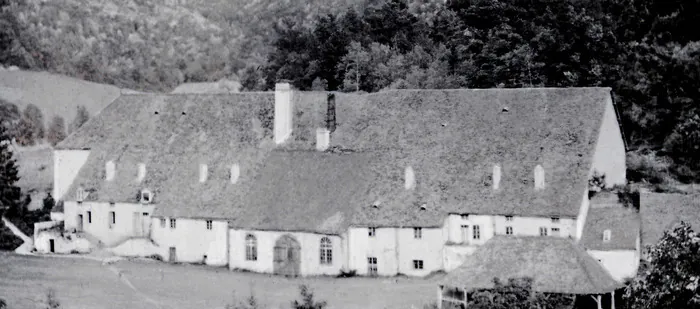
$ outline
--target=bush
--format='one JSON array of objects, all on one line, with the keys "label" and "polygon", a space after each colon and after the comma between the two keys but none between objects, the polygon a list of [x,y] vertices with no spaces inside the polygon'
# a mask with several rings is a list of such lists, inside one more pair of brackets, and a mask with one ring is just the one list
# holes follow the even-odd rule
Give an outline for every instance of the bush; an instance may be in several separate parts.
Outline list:
[{"label": "bush", "polygon": [[335,277],[340,278],[347,278],[354,277],[357,275],[357,271],[355,270],[341,270],[339,274]]},{"label": "bush", "polygon": [[627,177],[629,181],[636,182],[648,182],[654,184],[664,183],[667,177],[671,163],[670,161],[662,157],[658,157],[653,153],[642,154],[635,152],[630,152],[627,156]]},{"label": "bush", "polygon": [[12,231],[4,225],[4,224],[0,219],[0,250],[7,251],[11,251],[22,245],[23,241],[12,233]]},{"label": "bush", "polygon": [[324,301],[317,301],[314,299],[314,295],[312,291],[305,285],[300,285],[300,294],[302,299],[301,302],[295,299],[292,303],[292,309],[324,309],[328,304]]}]

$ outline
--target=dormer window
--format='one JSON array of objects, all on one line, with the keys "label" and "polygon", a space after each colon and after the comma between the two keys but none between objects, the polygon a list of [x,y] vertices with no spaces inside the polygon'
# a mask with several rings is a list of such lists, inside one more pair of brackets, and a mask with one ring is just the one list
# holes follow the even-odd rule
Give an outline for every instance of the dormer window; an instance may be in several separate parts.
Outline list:
[{"label": "dormer window", "polygon": [[420,210],[426,210],[427,208],[427,203],[424,203],[420,205]]},{"label": "dormer window", "polygon": [[608,230],[604,230],[603,235],[603,241],[605,242],[609,242],[611,239],[611,230],[607,229]]},{"label": "dormer window", "polygon": [[144,189],[141,191],[140,198],[141,196],[140,201],[143,204],[149,204],[152,202],[153,196],[152,192],[151,191],[147,189]]},{"label": "dormer window", "polygon": [[373,202],[371,206],[373,207],[371,208],[380,208],[378,207],[382,204],[381,203],[379,200],[375,200],[377,201]]}]

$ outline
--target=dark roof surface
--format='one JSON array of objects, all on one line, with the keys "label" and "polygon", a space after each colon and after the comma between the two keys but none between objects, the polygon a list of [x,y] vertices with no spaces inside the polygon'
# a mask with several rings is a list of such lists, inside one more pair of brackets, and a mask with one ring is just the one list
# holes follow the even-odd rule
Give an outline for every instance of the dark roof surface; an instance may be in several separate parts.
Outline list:
[{"label": "dark roof surface", "polygon": [[576,294],[597,294],[608,293],[622,286],[615,281],[603,267],[571,239],[555,237],[518,237],[496,236],[477,249],[472,255],[467,257],[463,265],[448,274],[442,281],[444,285],[469,289],[486,289],[493,288],[493,279],[498,278],[502,281],[506,281],[511,278],[529,277],[533,279],[533,290],[540,292]]},{"label": "dark roof surface", "polygon": [[[582,238],[580,243],[588,250],[632,250],[636,249],[637,240],[640,236],[640,217],[638,212],[633,209],[626,208],[621,206],[613,207],[596,207],[592,205],[588,212]],[[611,236],[610,241],[606,242],[603,241],[603,234],[605,230],[611,230]]]},{"label": "dark roof surface", "polygon": [[[337,205],[324,206],[330,217],[341,212],[343,224],[385,226],[440,226],[446,213],[470,213],[576,217],[586,188],[593,154],[606,103],[610,100],[610,88],[543,88],[537,89],[441,90],[406,90],[364,94],[336,94],[337,129],[331,136],[331,145],[354,150],[354,155],[302,154],[314,149],[316,128],[325,125],[326,92],[295,92],[294,133],[286,145],[273,152],[269,122],[274,101],[274,92],[212,95],[123,95],[58,146],[63,149],[90,148],[91,154],[70,190],[81,186],[92,191],[88,200],[135,201],[141,187],[155,191],[156,215],[235,219],[247,224],[244,214],[261,226],[289,229],[304,221],[305,212],[299,212],[301,218],[276,221],[259,215],[249,201],[256,199],[270,205],[287,201],[284,207],[308,207],[311,214],[323,208],[313,208],[330,199],[319,184],[327,177],[311,167],[316,159],[342,177],[343,184],[334,188],[336,198],[370,187],[368,196],[347,200],[356,211],[350,212]],[[295,181],[299,189],[281,187],[286,196],[278,199],[265,196],[274,192],[261,189],[280,185],[274,179],[284,178]],[[403,170],[410,165],[415,171],[417,187],[409,192],[403,189]],[[539,163],[545,168],[546,189],[534,190],[533,170]],[[500,190],[491,189],[490,176],[494,164],[500,164],[502,172]],[[104,163],[113,159],[117,165],[116,180],[104,181]],[[228,182],[228,171],[232,163],[240,163],[241,175],[238,184]],[[207,163],[211,175],[205,184],[198,183],[197,171],[199,163]],[[142,184],[135,181],[138,162],[146,163],[148,172]],[[366,201],[381,201],[380,208],[369,207]],[[293,205],[290,201],[312,201],[312,205]],[[371,168],[360,168],[366,157]],[[311,223],[315,228],[328,225]],[[284,150],[300,152],[283,154]],[[290,169],[299,175],[288,175]]]},{"label": "dark roof surface", "polygon": [[642,242],[643,248],[655,244],[662,238],[664,231],[671,230],[682,221],[690,224],[692,229],[696,231],[700,231],[700,194],[689,194],[649,193],[641,193],[640,198],[640,212],[642,220]]}]

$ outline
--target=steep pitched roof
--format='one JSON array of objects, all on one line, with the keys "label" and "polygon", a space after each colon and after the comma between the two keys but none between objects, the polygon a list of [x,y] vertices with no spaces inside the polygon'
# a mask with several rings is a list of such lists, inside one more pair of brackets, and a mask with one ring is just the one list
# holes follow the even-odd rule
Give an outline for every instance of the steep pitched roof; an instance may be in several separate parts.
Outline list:
[{"label": "steep pitched roof", "polygon": [[448,274],[442,281],[444,285],[469,289],[486,289],[493,288],[493,279],[498,278],[505,282],[511,278],[529,277],[533,279],[533,290],[540,292],[576,294],[597,294],[608,293],[620,287],[619,283],[614,280],[604,268],[571,239],[555,237],[518,237],[496,236],[477,249],[472,255],[467,257],[463,265]]},{"label": "steep pitched roof", "polygon": [[678,224],[683,221],[689,224],[696,231],[700,231],[700,194],[688,194],[648,193],[641,193],[640,198],[640,211],[642,222],[642,239],[643,251],[647,246],[655,244],[661,239],[665,231],[673,229]]},{"label": "steep pitched roof", "polygon": [[[640,218],[639,213],[632,209],[626,208],[620,205],[611,207],[594,207],[597,205],[592,205],[588,212],[581,241],[581,244],[588,250],[636,250],[637,240],[640,236]],[[603,234],[605,230],[610,230],[611,237],[608,242],[603,241]]]},{"label": "steep pitched roof", "polygon": [[[326,92],[294,92],[294,129],[291,139],[281,150],[296,150],[302,153],[270,153],[270,121],[274,92],[209,95],[124,95],[60,144],[58,148],[91,148],[91,153],[71,190],[81,186],[92,190],[89,200],[136,201],[137,192],[143,187],[155,191],[156,215],[231,219],[244,225],[253,222],[272,228],[293,229],[306,219],[264,218],[250,201],[259,200],[266,207],[285,202],[269,197],[257,187],[274,187],[276,177],[287,177],[308,192],[308,205],[282,204],[286,207],[308,207],[310,212],[317,210],[337,211],[336,205],[312,208],[327,202],[319,185],[326,176],[311,168],[303,169],[293,165],[312,166],[310,158],[315,158],[339,175],[358,175],[343,178],[344,184],[335,188],[336,196],[350,196],[353,191],[369,187],[366,198],[347,199],[354,212],[342,211],[341,225],[408,226],[440,226],[446,213],[476,213],[576,217],[587,185],[588,175],[605,105],[610,99],[610,88],[434,90],[405,90],[366,94],[336,94],[337,129],[331,134],[331,146],[355,150],[353,155],[305,153],[315,148],[315,129],[325,125]],[[545,168],[546,189],[534,190],[533,169],[539,164]],[[406,166],[413,166],[417,186],[411,191],[403,188],[403,173]],[[501,165],[502,175],[500,190],[494,191],[489,183],[493,164]],[[116,180],[104,182],[104,163],[113,159],[117,167]],[[197,182],[198,163],[207,163],[212,175],[204,185]],[[242,178],[233,185],[226,179],[232,163],[240,163]],[[135,183],[136,165],[141,162],[146,163],[148,172],[143,183]],[[290,187],[284,189],[290,201],[303,199],[294,195],[303,190]],[[329,231],[324,224],[309,223],[311,228]],[[369,206],[374,200],[382,203],[378,209]],[[368,168],[359,168],[366,155]],[[284,174],[293,169],[295,175]]]},{"label": "steep pitched roof", "polygon": [[[375,173],[375,188],[385,201],[378,211],[359,214],[358,221],[379,225],[414,224],[440,225],[446,212],[576,217],[587,188],[588,175],[605,107],[610,98],[610,88],[541,88],[537,89],[404,90],[361,95],[336,93],[336,114],[338,127],[331,137],[331,145],[362,151],[369,150],[385,153],[384,162]],[[315,138],[315,128],[324,125],[326,108],[324,93],[303,93],[297,96],[293,145],[299,147],[312,148]],[[415,170],[417,185],[415,192],[388,192],[402,187],[402,170],[409,165]],[[533,171],[539,163],[545,168],[546,189],[535,191]],[[494,163],[501,165],[502,177],[499,191],[491,188],[491,174]],[[414,205],[428,202],[434,212],[416,212]]]},{"label": "steep pitched roof", "polygon": [[[79,133],[72,135],[58,146],[62,148],[91,148],[90,154],[69,191],[68,199],[73,198],[72,192],[80,186],[89,191],[88,200],[123,202],[136,202],[138,192],[145,187],[154,192],[154,200],[159,205],[157,213],[175,203],[189,203],[200,207],[201,217],[217,217],[217,212],[204,206],[227,197],[221,196],[237,190],[227,179],[231,164],[237,163],[241,165],[241,180],[246,181],[252,177],[251,169],[263,158],[260,143],[268,140],[271,129],[262,124],[266,111],[272,110],[273,93],[246,93],[223,95],[124,95],[83,126]],[[210,175],[208,181],[202,185],[198,181],[197,171],[200,162],[208,165]],[[111,159],[116,165],[115,179],[108,181],[104,179],[105,163]],[[140,183],[136,181],[138,163],[145,163],[147,172],[144,180]]]},{"label": "steep pitched roof", "polygon": [[252,183],[249,191],[241,201],[234,202],[241,211],[232,216],[231,224],[236,227],[273,230],[283,228],[287,230],[308,231],[339,234],[347,228],[354,213],[359,206],[372,204],[370,194],[372,183],[369,177],[372,166],[373,155],[363,153],[350,153],[344,154],[310,151],[274,151],[266,159],[257,177]]}]

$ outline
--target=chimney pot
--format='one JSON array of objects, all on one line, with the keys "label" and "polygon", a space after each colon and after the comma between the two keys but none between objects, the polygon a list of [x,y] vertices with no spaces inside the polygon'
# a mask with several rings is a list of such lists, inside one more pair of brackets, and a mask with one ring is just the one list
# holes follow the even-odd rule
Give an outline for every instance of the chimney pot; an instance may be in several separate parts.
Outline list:
[{"label": "chimney pot", "polygon": [[411,166],[407,166],[405,170],[405,188],[406,190],[410,190],[414,188],[415,186],[415,176],[413,168]]},{"label": "chimney pot", "polygon": [[200,164],[199,171],[199,182],[202,183],[206,182],[208,175],[208,168],[206,164]]},{"label": "chimney pot", "polygon": [[115,164],[114,162],[110,160],[111,161],[106,162],[105,168],[106,174],[106,179],[107,181],[111,181],[114,179],[115,173]]},{"label": "chimney pot", "polygon": [[137,181],[139,182],[143,181],[146,175],[146,166],[144,163],[140,163],[138,164],[138,168]]},{"label": "chimney pot", "polygon": [[318,128],[316,131],[316,150],[320,151],[324,151],[328,149],[330,144],[330,132],[328,129],[324,128]]}]

